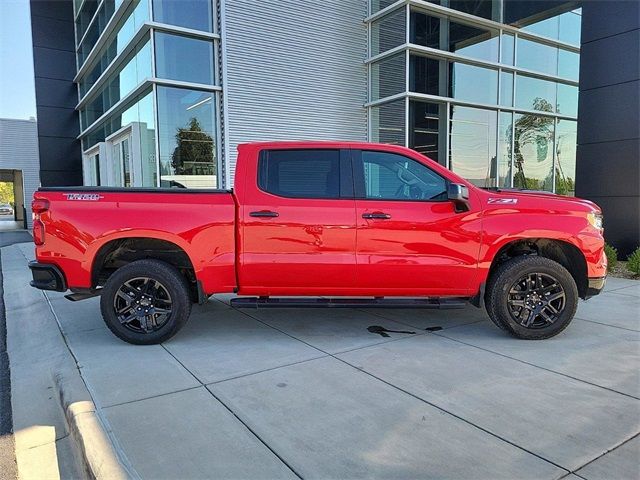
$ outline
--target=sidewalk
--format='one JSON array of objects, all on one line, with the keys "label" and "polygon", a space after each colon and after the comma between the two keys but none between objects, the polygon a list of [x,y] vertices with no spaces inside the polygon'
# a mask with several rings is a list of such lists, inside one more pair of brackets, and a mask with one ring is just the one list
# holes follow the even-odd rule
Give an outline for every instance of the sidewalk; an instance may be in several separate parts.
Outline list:
[{"label": "sidewalk", "polygon": [[[640,281],[611,279],[604,294],[580,305],[576,319],[564,334],[546,341],[526,342],[504,335],[476,308],[450,311],[393,310],[235,310],[224,295],[194,309],[188,325],[174,338],[160,346],[131,346],[115,338],[102,323],[97,298],[72,304],[57,293],[43,294],[27,287],[29,274],[25,256],[32,255],[30,244],[2,248],[12,380],[18,388],[40,369],[37,358],[55,358],[50,349],[58,349],[61,368],[71,369],[66,342],[115,443],[141,478],[509,478],[561,478],[573,472],[585,479],[638,478],[640,463]],[[23,429],[33,425],[54,425],[60,447],[64,429],[57,418],[35,420],[14,396],[14,420]],[[391,333],[387,339],[366,329],[375,325],[416,334]],[[57,318],[65,341],[54,346],[50,339]],[[48,401],[45,392],[29,401],[34,405]],[[18,343],[29,346],[29,352],[10,348]]]}]

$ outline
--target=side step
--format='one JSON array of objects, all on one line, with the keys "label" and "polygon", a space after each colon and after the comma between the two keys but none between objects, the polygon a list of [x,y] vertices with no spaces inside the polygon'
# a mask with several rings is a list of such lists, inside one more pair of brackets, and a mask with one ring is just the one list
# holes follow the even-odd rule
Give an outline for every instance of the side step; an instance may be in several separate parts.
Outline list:
[{"label": "side step", "polygon": [[237,308],[315,308],[319,307],[332,308],[416,308],[439,309],[456,309],[465,308],[468,299],[462,298],[381,298],[294,298],[260,297],[240,297],[231,299],[231,306]]}]

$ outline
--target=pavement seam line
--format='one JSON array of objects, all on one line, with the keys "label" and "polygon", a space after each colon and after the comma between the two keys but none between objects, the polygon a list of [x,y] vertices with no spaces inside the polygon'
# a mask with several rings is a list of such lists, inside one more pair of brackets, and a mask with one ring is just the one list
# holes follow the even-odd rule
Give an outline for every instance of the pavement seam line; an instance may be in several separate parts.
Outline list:
[{"label": "pavement seam line", "polygon": [[176,360],[203,388],[230,413],[261,443],[297,477],[302,480],[303,478],[292,466],[265,441],[225,403],[209,389],[174,355],[162,344],[160,344],[164,350]]},{"label": "pavement seam line", "polygon": [[[421,330],[425,330],[426,333],[432,333],[427,330],[405,322],[405,321],[389,318],[382,315],[377,312],[370,312],[356,307],[356,310],[371,314],[379,317],[380,318],[395,322],[404,325]],[[482,320],[469,321],[471,322],[451,326],[447,327],[440,326],[442,330],[447,330],[459,327],[470,325],[488,320],[489,319],[480,319]]]},{"label": "pavement seam line", "polygon": [[493,354],[537,368],[554,374],[580,382],[589,385],[596,387],[618,394],[631,398],[635,400],[640,400],[640,398],[633,395],[618,391],[611,388],[600,385],[560,372],[525,361],[499,352],[465,342],[461,340],[447,336],[447,335],[437,332],[430,332],[434,335],[444,338]]},{"label": "pavement seam line", "polygon": [[584,321],[596,324],[613,328],[621,329],[627,331],[638,333],[640,333],[640,330],[636,330],[624,327],[613,325],[608,324],[580,317],[580,316],[576,315],[575,318],[577,320]]},{"label": "pavement seam line", "polygon": [[[608,454],[616,450],[632,440],[640,436],[640,432],[638,432],[609,449],[597,456],[591,460],[585,463],[571,472],[579,476],[581,476],[575,473]],[[582,475],[581,478],[585,478]]]},{"label": "pavement seam line", "polygon": [[[467,424],[519,449],[563,470],[570,473],[570,469],[565,468],[560,465],[510,441],[493,432],[478,425],[441,407],[422,398],[375,375],[363,369],[358,368],[350,363],[304,341],[290,334],[270,325],[264,324],[294,339],[304,343],[325,353],[336,360],[348,366],[358,372],[363,373],[397,390],[439,410]],[[263,321],[248,314],[250,313],[240,312],[252,318],[261,323],[265,323]]]}]

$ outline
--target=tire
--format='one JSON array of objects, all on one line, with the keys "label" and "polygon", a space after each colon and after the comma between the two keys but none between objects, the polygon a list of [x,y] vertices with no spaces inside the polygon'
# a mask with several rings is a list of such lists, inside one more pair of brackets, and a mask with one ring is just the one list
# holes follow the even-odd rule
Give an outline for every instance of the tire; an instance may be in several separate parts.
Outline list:
[{"label": "tire", "polygon": [[159,260],[148,259],[135,261],[120,268],[109,277],[101,293],[100,305],[103,318],[108,328],[119,338],[131,344],[143,345],[158,344],[167,340],[176,334],[186,323],[190,314],[192,304],[186,279],[175,267]]},{"label": "tire", "polygon": [[489,279],[486,291],[485,302],[488,315],[497,326],[519,339],[537,340],[550,338],[562,332],[571,322],[575,314],[579,297],[575,281],[567,269],[553,260],[543,257],[528,255],[511,259],[499,266]]}]

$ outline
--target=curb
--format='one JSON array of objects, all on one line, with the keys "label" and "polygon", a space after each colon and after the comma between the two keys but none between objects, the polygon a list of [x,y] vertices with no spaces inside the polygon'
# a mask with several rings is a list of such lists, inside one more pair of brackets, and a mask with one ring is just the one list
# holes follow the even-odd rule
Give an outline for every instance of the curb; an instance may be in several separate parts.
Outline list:
[{"label": "curb", "polygon": [[69,432],[77,448],[82,470],[87,474],[88,478],[99,480],[122,480],[135,478],[122,463],[115,447],[108,435],[94,403],[90,400],[73,401],[76,392],[86,393],[80,398],[91,398],[80,376],[68,379],[60,372],[52,372],[53,381],[56,387],[59,401],[63,411]]}]

